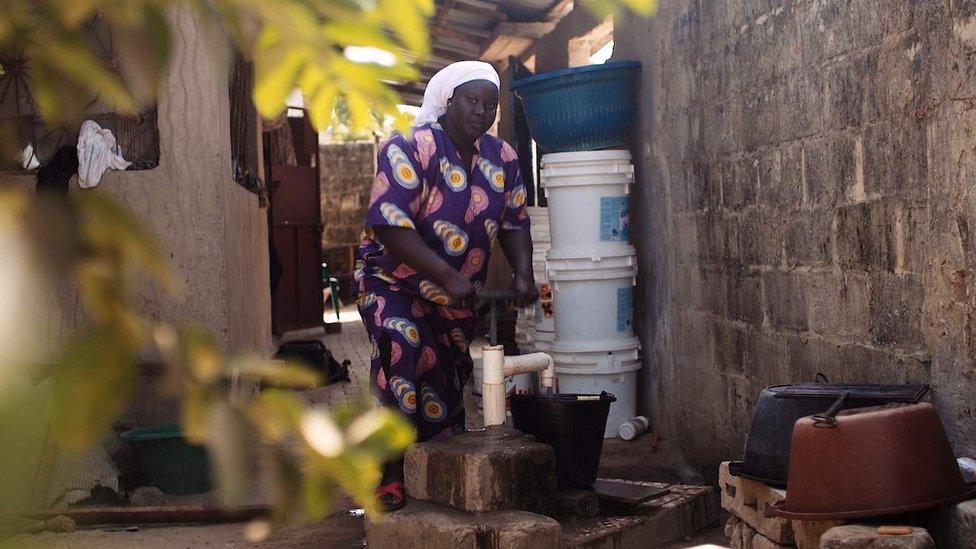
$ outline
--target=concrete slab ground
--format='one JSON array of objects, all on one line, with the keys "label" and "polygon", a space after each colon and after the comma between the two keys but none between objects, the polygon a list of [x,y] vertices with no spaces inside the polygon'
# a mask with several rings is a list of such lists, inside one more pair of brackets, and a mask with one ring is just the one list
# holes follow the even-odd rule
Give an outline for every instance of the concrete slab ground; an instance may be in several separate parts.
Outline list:
[{"label": "concrete slab ground", "polygon": [[412,501],[402,510],[375,520],[367,519],[367,546],[376,549],[398,549],[404,547],[415,549],[436,549],[447,548],[470,549],[556,549],[561,547],[561,527],[555,520],[541,515],[522,511],[498,511],[483,513],[470,513],[427,502]]},{"label": "concrete slab ground", "polygon": [[[364,520],[361,514],[354,512],[340,512],[318,523],[289,526],[261,543],[250,543],[245,540],[242,524],[198,525],[143,527],[136,531],[111,531],[96,529],[66,534],[44,534],[19,537],[17,547],[46,547],[96,549],[123,547],[158,548],[269,547],[273,549],[320,547],[341,549],[362,548],[365,542]],[[350,360],[350,383],[341,383],[315,389],[305,393],[310,403],[327,408],[334,406],[362,393],[367,387],[371,348],[365,331],[351,307],[342,310],[342,333],[328,335],[321,329],[285,334],[281,342],[299,339],[322,339],[338,361]],[[681,459],[668,441],[660,441],[655,450],[652,437],[645,435],[632,442],[610,439],[605,441],[599,476],[644,481],[654,481],[672,484],[680,480],[671,468]],[[637,547],[691,548],[710,544],[721,547],[729,545],[718,525],[688,537],[661,544],[644,540]],[[468,405],[469,427],[481,426],[476,406]],[[344,497],[336,509],[353,510],[353,504]],[[471,349],[476,355],[482,345],[474,344]]]}]

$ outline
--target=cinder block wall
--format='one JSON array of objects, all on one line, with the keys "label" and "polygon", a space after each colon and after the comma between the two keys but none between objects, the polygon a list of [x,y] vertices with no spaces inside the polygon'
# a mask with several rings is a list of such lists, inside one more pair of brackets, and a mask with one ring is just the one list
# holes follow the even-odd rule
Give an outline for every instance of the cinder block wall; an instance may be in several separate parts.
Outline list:
[{"label": "cinder block wall", "polygon": [[[324,251],[340,246],[358,244],[375,174],[376,148],[374,142],[348,142],[322,145],[320,149],[320,195],[323,225],[322,244]],[[326,254],[326,260],[332,265],[334,273],[347,273],[352,271],[352,265],[348,265],[348,254],[340,251]]]},{"label": "cinder block wall", "polygon": [[655,19],[624,17],[617,21],[615,58],[643,61],[638,136],[634,144],[640,181],[633,195],[634,229],[640,252],[640,333],[645,348],[645,399],[658,427],[677,439],[694,462],[709,466],[740,453],[758,392],[767,385],[813,379],[818,371],[837,381],[928,382],[958,454],[976,455],[976,342],[972,334],[976,299],[976,167],[976,1],[891,2],[884,0],[676,0],[662,3]]}]

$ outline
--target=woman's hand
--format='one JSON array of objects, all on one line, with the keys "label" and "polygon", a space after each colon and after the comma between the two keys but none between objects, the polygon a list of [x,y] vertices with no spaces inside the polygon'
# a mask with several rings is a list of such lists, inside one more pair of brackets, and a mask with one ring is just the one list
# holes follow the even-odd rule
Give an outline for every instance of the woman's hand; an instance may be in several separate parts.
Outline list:
[{"label": "woman's hand", "polygon": [[470,280],[462,275],[458,272],[454,271],[448,278],[443,286],[445,290],[451,298],[453,307],[471,309],[476,307],[477,303],[477,298],[476,291]]},{"label": "woman's hand", "polygon": [[539,298],[539,294],[537,286],[534,280],[534,276],[530,274],[526,275],[516,275],[513,280],[512,289],[516,294],[517,303],[521,308],[535,303]]}]

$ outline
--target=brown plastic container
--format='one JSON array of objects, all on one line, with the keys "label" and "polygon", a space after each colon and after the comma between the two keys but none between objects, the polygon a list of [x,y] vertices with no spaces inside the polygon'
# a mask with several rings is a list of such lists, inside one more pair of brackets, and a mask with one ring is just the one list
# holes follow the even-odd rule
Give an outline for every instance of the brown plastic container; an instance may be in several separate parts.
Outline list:
[{"label": "brown plastic container", "polygon": [[798,520],[836,520],[882,516],[932,508],[954,503],[976,496],[976,487],[965,485],[936,409],[930,403],[890,405],[841,411],[832,421],[805,417],[796,422],[791,443],[787,498],[773,509],[775,515]]}]

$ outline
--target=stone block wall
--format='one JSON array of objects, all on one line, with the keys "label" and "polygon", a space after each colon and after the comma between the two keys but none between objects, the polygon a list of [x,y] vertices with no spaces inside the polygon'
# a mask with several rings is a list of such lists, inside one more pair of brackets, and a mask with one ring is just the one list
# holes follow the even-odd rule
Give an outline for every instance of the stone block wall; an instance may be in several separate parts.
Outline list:
[{"label": "stone block wall", "polygon": [[640,256],[639,329],[645,352],[644,399],[660,430],[679,440],[689,458],[708,467],[740,453],[757,395],[764,386],[812,379],[818,371],[837,381],[924,382],[933,384],[934,396],[958,454],[976,455],[976,344],[972,330],[976,295],[976,194],[971,190],[976,172],[976,1],[892,2],[881,0],[676,0],[662,3],[654,19],[618,18],[614,59],[641,60],[640,116],[634,143],[639,182],[632,196],[633,228]]},{"label": "stone block wall", "polygon": [[375,174],[376,147],[373,142],[349,142],[322,145],[320,149],[320,190],[323,227],[322,244],[326,259],[334,266],[333,273],[347,273],[352,271],[352,266],[348,261],[348,254],[342,247],[358,244]]}]

